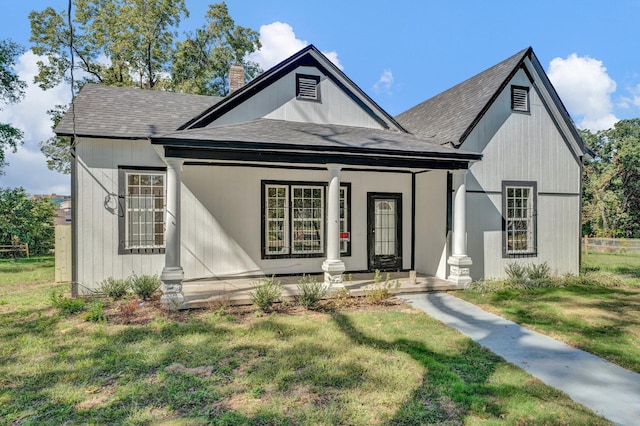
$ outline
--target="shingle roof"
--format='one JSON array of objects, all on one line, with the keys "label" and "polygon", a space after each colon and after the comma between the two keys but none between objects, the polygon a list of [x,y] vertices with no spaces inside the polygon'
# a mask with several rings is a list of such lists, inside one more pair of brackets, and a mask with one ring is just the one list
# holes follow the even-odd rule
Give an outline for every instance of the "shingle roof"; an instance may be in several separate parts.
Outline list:
[{"label": "shingle roof", "polygon": [[[132,139],[145,138],[152,133],[174,131],[185,122],[218,102],[223,98],[132,88],[124,88],[92,84],[86,84],[75,99],[75,133],[80,136],[113,137]],[[68,136],[73,134],[72,114],[67,113],[55,128],[57,135]]]},{"label": "shingle roof", "polygon": [[152,135],[152,142],[170,145],[176,143],[182,145],[187,144],[204,148],[211,147],[252,147],[266,150],[271,149],[325,149],[334,151],[394,153],[421,156],[433,155],[437,157],[480,160],[481,154],[463,151],[435,143],[427,138],[397,131],[326,124],[309,123],[267,119],[258,119],[251,121],[235,124],[216,126]]},{"label": "shingle roof", "polygon": [[457,146],[461,143],[461,139],[476,120],[489,105],[492,99],[526,56],[530,54],[532,48],[527,48],[481,73],[421,103],[397,116],[396,118],[406,129],[415,134],[430,138],[441,143],[450,142]]}]

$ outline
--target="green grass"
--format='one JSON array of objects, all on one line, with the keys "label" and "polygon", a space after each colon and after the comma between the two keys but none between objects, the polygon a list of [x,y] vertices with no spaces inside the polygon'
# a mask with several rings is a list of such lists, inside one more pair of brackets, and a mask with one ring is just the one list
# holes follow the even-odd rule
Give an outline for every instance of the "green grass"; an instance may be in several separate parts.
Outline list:
[{"label": "green grass", "polygon": [[149,304],[138,309],[153,312],[147,321],[134,325],[84,322],[81,315],[62,316],[49,304],[49,289],[37,282],[1,286],[11,302],[0,306],[0,424],[40,425],[45,424],[195,424],[368,424],[609,424],[603,419],[456,332],[421,313],[407,309],[373,309],[344,312],[316,312],[232,315],[227,312],[206,310],[175,314],[159,313]]},{"label": "green grass", "polygon": [[583,252],[582,259],[582,270],[587,271],[600,270],[633,277],[640,279],[640,252],[612,253],[602,253],[591,251],[588,255]]},{"label": "green grass", "polygon": [[[596,253],[584,257],[583,269],[587,271],[579,280],[566,278],[555,281],[556,286],[514,290],[506,288],[493,292],[471,291],[457,291],[457,296],[513,321],[558,339],[570,345],[602,357],[625,368],[640,373],[640,281],[627,275],[640,276],[640,256],[627,254],[604,254]],[[486,287],[500,288],[500,282],[490,283]],[[612,273],[625,274],[624,278]]]}]

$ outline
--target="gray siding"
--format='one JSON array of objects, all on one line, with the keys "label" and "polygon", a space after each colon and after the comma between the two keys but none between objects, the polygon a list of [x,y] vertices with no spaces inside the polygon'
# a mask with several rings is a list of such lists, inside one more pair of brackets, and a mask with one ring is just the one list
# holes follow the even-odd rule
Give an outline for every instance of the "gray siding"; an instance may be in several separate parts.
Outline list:
[{"label": "gray siding", "polygon": [[[530,113],[510,112],[510,84],[501,94],[463,144],[461,148],[484,153],[483,161],[473,164],[467,177],[468,202],[467,207],[467,226],[469,254],[475,264],[471,270],[474,279],[504,276],[504,268],[508,262],[538,263],[547,262],[557,273],[578,273],[580,188],[580,166],[549,113],[547,107],[522,70],[514,76],[511,85],[529,86]],[[537,181],[538,199],[538,256],[533,258],[502,259],[502,206],[501,185],[505,181]]]},{"label": "gray siding", "polygon": [[144,255],[133,254],[127,255],[118,255],[118,215],[124,214],[123,207],[118,198],[118,165],[164,167],[165,165],[148,141],[129,141],[109,139],[86,139],[82,138],[77,145],[76,150],[78,161],[76,169],[77,173],[77,191],[79,200],[75,202],[78,238],[77,257],[79,293],[86,293],[88,289],[95,288],[98,283],[109,277],[121,278],[133,274],[159,274],[164,263],[164,254]]},{"label": "gray siding", "polygon": [[[383,127],[369,115],[337,86],[317,69],[313,67],[300,67],[269,86],[212,123],[211,126],[230,124],[263,118],[312,123],[345,125],[379,129]],[[321,101],[296,100],[296,73],[320,76],[320,87]]]},{"label": "gray siding", "polygon": [[415,268],[417,272],[446,279],[447,241],[447,232],[446,228],[447,214],[447,201],[446,197],[447,171],[432,171],[416,175],[416,225]]}]

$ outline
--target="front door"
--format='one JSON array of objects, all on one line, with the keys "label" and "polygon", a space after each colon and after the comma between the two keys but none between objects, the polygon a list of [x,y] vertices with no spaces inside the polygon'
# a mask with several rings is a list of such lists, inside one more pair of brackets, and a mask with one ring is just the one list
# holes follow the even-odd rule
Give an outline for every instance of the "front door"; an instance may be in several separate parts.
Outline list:
[{"label": "front door", "polygon": [[402,193],[367,193],[368,207],[368,262],[369,270],[377,270],[385,271],[400,270],[402,266]]}]

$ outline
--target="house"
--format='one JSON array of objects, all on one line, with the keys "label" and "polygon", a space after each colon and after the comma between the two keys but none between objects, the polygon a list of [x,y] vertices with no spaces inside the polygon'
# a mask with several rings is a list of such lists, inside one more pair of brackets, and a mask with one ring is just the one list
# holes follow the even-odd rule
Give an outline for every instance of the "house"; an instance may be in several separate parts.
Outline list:
[{"label": "house", "polygon": [[501,275],[504,265],[514,258],[547,263],[557,272],[577,273],[579,260],[580,169],[584,147],[568,115],[530,48],[394,119],[313,46],[308,46],[246,85],[237,66],[230,71],[230,95],[221,98],[87,84],[56,128],[58,136],[71,136],[75,153],[72,171],[73,215],[73,294],[87,293],[106,278],[159,273],[164,284],[162,300],[167,306],[182,306],[184,281],[324,272],[326,284],[341,287],[343,273],[378,270],[413,270],[464,286],[474,279]]},{"label": "house", "polygon": [[474,280],[504,276],[504,267],[515,261],[539,264],[545,262],[558,274],[579,273],[581,224],[582,162],[585,155],[590,156],[569,115],[531,48],[527,48],[485,71],[399,115],[396,119],[412,133],[467,151],[482,153],[483,161],[472,163],[466,176],[466,209],[467,253],[473,262],[470,275]]}]

